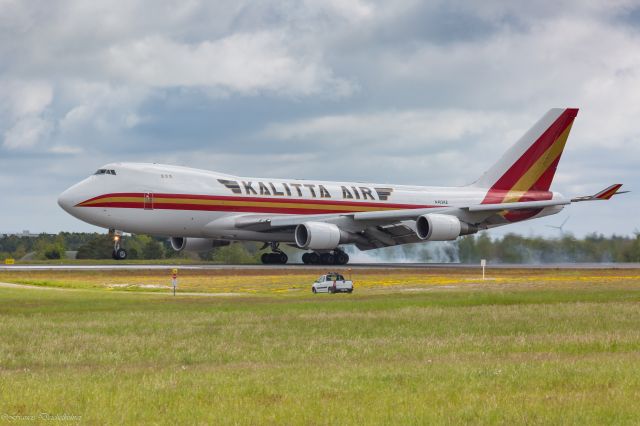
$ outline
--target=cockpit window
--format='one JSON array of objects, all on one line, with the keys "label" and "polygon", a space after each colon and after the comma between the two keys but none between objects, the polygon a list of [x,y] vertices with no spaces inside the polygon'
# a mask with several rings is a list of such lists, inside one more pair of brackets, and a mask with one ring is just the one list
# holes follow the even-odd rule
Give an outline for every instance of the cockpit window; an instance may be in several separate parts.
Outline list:
[{"label": "cockpit window", "polygon": [[101,175],[105,174],[116,175],[116,174],[115,170],[111,169],[99,169],[93,174],[97,175]]}]

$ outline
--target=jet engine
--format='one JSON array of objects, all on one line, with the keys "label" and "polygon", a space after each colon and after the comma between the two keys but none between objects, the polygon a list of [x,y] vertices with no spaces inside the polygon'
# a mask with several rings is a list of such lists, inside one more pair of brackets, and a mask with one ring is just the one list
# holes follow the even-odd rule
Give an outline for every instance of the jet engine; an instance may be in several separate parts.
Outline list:
[{"label": "jet engine", "polygon": [[170,237],[171,247],[176,251],[192,251],[196,252],[203,251],[207,251],[213,248],[218,247],[229,245],[231,243],[228,241],[203,238]]},{"label": "jet engine", "polygon": [[346,232],[342,231],[335,224],[320,222],[307,222],[298,225],[295,230],[295,241],[298,247],[303,249],[322,250],[328,250],[335,249],[339,244],[352,240]]},{"label": "jet engine", "polygon": [[458,236],[474,233],[478,231],[478,227],[460,221],[457,217],[448,215],[438,214],[426,214],[416,219],[416,231],[419,238],[423,240],[432,241],[442,241],[455,240]]}]

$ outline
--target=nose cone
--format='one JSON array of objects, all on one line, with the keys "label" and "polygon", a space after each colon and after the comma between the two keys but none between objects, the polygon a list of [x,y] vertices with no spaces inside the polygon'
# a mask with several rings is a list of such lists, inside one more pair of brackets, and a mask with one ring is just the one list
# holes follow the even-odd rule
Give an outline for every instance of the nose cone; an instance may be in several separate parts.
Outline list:
[{"label": "nose cone", "polygon": [[71,212],[71,208],[75,205],[74,200],[73,192],[72,189],[74,188],[69,188],[59,195],[58,200],[57,200],[60,207],[66,211],[70,213]]}]

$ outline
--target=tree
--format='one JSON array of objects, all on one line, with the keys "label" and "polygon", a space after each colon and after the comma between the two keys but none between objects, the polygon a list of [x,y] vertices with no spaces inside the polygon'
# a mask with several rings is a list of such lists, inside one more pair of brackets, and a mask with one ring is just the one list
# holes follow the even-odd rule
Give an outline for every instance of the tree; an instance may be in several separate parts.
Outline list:
[{"label": "tree", "polygon": [[252,255],[242,243],[233,243],[228,246],[217,248],[212,251],[211,258],[214,262],[226,264],[240,264],[257,263],[258,260],[256,255]]},{"label": "tree", "polygon": [[149,238],[149,239],[144,245],[142,251],[142,259],[162,259],[164,256],[164,248],[161,243],[153,239]]},{"label": "tree", "polygon": [[108,259],[112,258],[113,248],[113,241],[108,235],[102,234],[96,234],[93,239],[90,240],[78,248],[77,259]]}]

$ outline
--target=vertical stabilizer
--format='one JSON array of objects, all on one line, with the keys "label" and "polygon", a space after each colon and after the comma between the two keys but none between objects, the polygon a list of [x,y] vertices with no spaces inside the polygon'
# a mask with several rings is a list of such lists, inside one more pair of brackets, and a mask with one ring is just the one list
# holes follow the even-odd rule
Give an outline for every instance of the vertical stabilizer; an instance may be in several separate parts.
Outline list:
[{"label": "vertical stabilizer", "polygon": [[519,201],[525,201],[533,193],[548,192],[574,120],[577,115],[578,109],[572,108],[556,108],[550,110],[529,130],[485,173],[472,186],[487,188],[488,191],[483,203],[488,204]]}]

